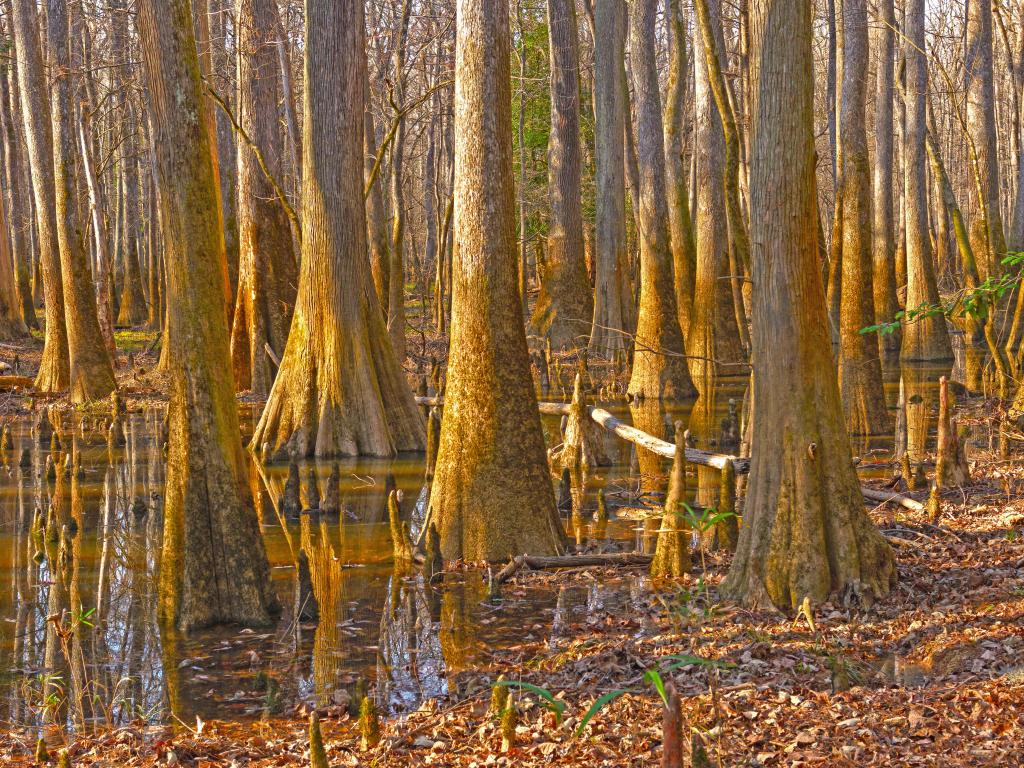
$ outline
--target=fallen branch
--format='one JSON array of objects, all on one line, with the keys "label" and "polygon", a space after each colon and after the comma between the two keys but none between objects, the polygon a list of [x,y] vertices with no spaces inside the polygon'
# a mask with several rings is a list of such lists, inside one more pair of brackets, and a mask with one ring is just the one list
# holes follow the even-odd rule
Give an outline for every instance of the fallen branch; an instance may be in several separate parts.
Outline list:
[{"label": "fallen branch", "polygon": [[864,486],[862,486],[862,492],[864,497],[869,500],[884,503],[894,503],[911,511],[922,513],[926,511],[925,504],[904,495],[890,491],[876,489]]},{"label": "fallen branch", "polygon": [[582,555],[552,556],[537,556],[521,555],[514,558],[495,575],[493,584],[500,584],[511,578],[524,567],[535,570],[613,565],[622,566],[648,566],[654,555],[630,552],[631,553],[613,553]]}]

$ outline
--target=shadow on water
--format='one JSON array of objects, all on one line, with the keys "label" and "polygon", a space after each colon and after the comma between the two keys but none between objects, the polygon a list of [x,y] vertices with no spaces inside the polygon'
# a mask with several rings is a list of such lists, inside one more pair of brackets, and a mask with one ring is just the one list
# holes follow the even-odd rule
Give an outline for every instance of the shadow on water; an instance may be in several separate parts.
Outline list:
[{"label": "shadow on water", "polygon": [[[422,456],[338,461],[340,514],[306,513],[287,519],[280,513],[288,466],[253,467],[251,483],[272,566],[272,578],[283,608],[278,625],[260,632],[228,626],[184,636],[162,636],[157,623],[157,580],[162,542],[163,412],[145,411],[126,415],[123,445],[109,446],[103,425],[66,414],[55,443],[36,426],[40,412],[20,416],[9,424],[13,445],[0,455],[0,722],[85,728],[145,719],[245,719],[289,710],[297,705],[351,706],[366,689],[391,714],[415,709],[425,700],[458,697],[487,682],[476,672],[485,649],[504,648],[540,638],[556,649],[575,617],[597,610],[626,612],[645,581],[639,576],[553,588],[525,583],[496,601],[489,599],[485,573],[469,571],[434,576],[395,573],[385,500],[391,483],[401,492],[401,512],[415,534],[427,503]],[[605,450],[613,463],[584,477],[563,514],[571,537],[587,550],[652,546],[649,512],[662,505],[669,468],[667,460],[606,434]],[[695,404],[605,404],[616,415],[665,440],[673,442],[676,422],[688,430],[694,448],[736,453],[746,379],[723,380]],[[323,495],[334,464],[306,462],[299,471],[303,508]],[[717,503],[717,473],[691,467],[691,499],[709,507]],[[904,371],[904,390],[934,399],[932,376],[923,382]],[[561,442],[560,417],[543,417],[548,446]],[[611,514],[607,525],[592,522],[602,488]],[[242,428],[250,433],[257,414],[244,406]],[[894,408],[898,397],[898,379],[886,388]],[[66,474],[54,467],[68,461]]]}]

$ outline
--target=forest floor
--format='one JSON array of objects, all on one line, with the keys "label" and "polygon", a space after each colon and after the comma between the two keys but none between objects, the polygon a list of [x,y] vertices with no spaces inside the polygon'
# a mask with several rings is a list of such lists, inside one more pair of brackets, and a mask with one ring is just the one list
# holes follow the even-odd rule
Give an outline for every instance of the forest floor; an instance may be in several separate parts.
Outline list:
[{"label": "forest floor", "polygon": [[[876,508],[871,515],[895,547],[900,581],[891,595],[866,611],[833,603],[817,607],[812,619],[751,612],[716,601],[716,586],[729,567],[728,554],[710,552],[696,562],[690,579],[634,593],[631,611],[575,613],[560,642],[552,644],[545,623],[535,624],[517,645],[483,653],[460,700],[429,701],[413,714],[382,722],[380,744],[362,750],[357,722],[340,706],[319,711],[331,766],[643,766],[660,760],[661,702],[650,669],[679,690],[686,721],[714,765],[729,766],[1015,766],[1024,764],[1024,463],[977,448],[972,455],[973,483],[946,493],[938,526],[903,509]],[[307,710],[250,723],[207,722],[172,727],[137,724],[73,740],[67,747],[75,766],[291,766],[308,765]],[[499,676],[543,688],[565,707],[560,724],[542,692],[512,688],[520,714],[514,744],[503,752],[500,728],[488,712],[492,684]],[[627,570],[582,569],[558,572],[522,572],[503,588],[508,595],[541,581],[556,585],[628,579]],[[35,733],[14,731],[0,735],[0,764],[32,765]],[[577,734],[581,719],[596,699],[618,688],[631,691],[608,704]]]},{"label": "forest floor", "polygon": [[[560,642],[551,641],[547,617],[527,629],[521,642],[495,650],[482,649],[468,682],[461,672],[461,699],[428,702],[409,715],[382,721],[380,743],[363,750],[357,722],[342,706],[320,710],[324,741],[331,766],[649,766],[661,760],[662,710],[657,683],[671,681],[681,695],[685,721],[714,766],[1024,766],[1024,459],[1017,453],[1008,459],[972,444],[972,484],[945,493],[938,525],[915,513],[885,505],[870,512],[896,551],[900,580],[891,594],[867,610],[836,604],[818,605],[812,617],[750,612],[717,600],[716,589],[731,563],[728,553],[710,552],[695,559],[693,575],[681,582],[653,585],[632,596],[632,609],[573,614]],[[66,746],[73,766],[309,766],[308,711],[302,709],[254,722],[197,722],[172,726],[137,723],[96,734],[72,736]],[[641,570],[588,568],[556,572],[521,572],[502,589],[510,596],[540,582],[552,585],[627,582]],[[512,689],[520,717],[513,745],[503,751],[501,729],[489,712],[492,683],[500,677],[537,687]],[[0,765],[34,766],[36,730],[0,732]],[[118,374],[140,399],[158,398],[160,387],[144,354]],[[960,419],[984,431],[993,404],[974,400]],[[598,698],[619,690],[629,690],[600,710],[578,734],[582,718]],[[549,692],[564,711],[559,722],[545,693]]]}]

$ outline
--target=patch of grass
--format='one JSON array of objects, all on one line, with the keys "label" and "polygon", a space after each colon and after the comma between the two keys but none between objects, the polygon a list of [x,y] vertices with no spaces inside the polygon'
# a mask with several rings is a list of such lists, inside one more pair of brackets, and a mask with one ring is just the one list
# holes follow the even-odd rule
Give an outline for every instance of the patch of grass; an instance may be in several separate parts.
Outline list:
[{"label": "patch of grass", "polygon": [[156,331],[125,329],[115,330],[115,343],[118,349],[124,352],[132,353],[141,351],[150,345],[156,336]]}]

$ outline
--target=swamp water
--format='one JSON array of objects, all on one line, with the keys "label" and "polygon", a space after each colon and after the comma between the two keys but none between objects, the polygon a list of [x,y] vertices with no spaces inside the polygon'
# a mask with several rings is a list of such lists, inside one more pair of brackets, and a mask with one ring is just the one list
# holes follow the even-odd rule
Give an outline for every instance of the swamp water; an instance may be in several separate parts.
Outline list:
[{"label": "swamp water", "polygon": [[[470,571],[426,578],[418,573],[401,579],[393,573],[386,501],[390,482],[402,492],[402,511],[415,535],[427,501],[422,456],[339,461],[341,514],[333,518],[304,515],[283,525],[276,510],[288,473],[287,465],[252,466],[251,484],[282,609],[277,624],[258,631],[228,627],[163,638],[157,624],[157,578],[162,542],[162,495],[165,467],[160,441],[162,409],[127,414],[124,447],[110,451],[102,431],[85,429],[77,414],[65,414],[61,432],[64,452],[77,448],[81,469],[77,474],[47,472],[50,443],[42,444],[33,432],[34,414],[25,413],[9,422],[14,447],[0,456],[0,723],[25,726],[54,722],[76,728],[115,725],[134,720],[246,719],[287,710],[297,704],[345,705],[356,691],[367,686],[382,710],[393,714],[414,709],[426,700],[456,697],[479,677],[471,673],[484,648],[512,647],[526,639],[546,638],[553,649],[566,637],[566,625],[594,611],[626,613],[648,594],[645,577],[633,575],[558,588],[529,585],[490,600],[484,572]],[[608,434],[604,447],[612,463],[586,479],[582,516],[564,515],[570,538],[585,539],[590,550],[648,548],[653,539],[630,511],[658,506],[664,491],[668,462]],[[742,403],[746,380],[730,380],[715,388],[714,397],[668,409],[657,403],[608,405],[618,417],[671,442],[676,421],[689,428],[694,446],[705,450],[735,452],[736,427],[728,428],[728,414]],[[691,467],[690,494],[700,505],[713,506],[717,500],[717,471]],[[312,468],[321,494],[333,464],[308,462],[299,466],[304,507]],[[612,518],[599,541],[590,522],[599,488],[604,488]],[[33,520],[45,520],[52,504],[66,521],[62,552],[60,531],[38,531]],[[302,547],[307,557],[312,595],[297,589],[295,553]],[[933,409],[936,376],[927,375],[921,386],[923,410]],[[559,443],[559,418],[543,417],[548,445]],[[242,432],[250,435],[259,413],[243,405]],[[899,390],[889,385],[886,397],[894,407]],[[891,437],[862,448],[893,446]]]}]

